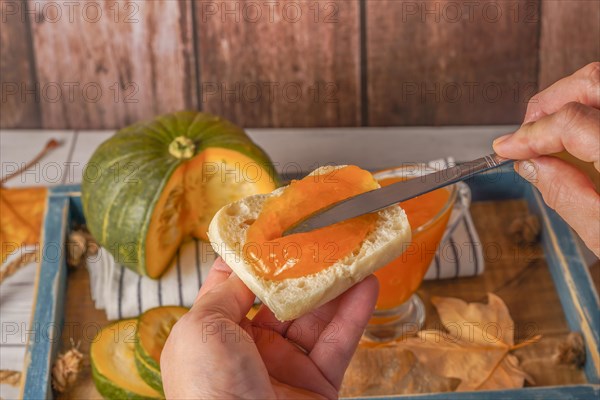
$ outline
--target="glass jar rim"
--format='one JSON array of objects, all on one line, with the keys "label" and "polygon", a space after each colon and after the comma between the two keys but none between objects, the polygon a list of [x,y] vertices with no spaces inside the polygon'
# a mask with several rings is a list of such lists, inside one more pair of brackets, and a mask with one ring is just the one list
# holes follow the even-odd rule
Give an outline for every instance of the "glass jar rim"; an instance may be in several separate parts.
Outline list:
[{"label": "glass jar rim", "polygon": [[[438,171],[437,169],[430,167],[425,164],[413,163],[415,164],[411,164],[377,171],[373,173],[374,178],[379,181],[383,179],[403,177],[406,177],[407,172],[414,173],[421,173],[413,175],[415,179]],[[411,226],[412,234],[423,232],[436,223],[452,208],[453,208],[457,198],[458,188],[456,183],[442,188],[448,190],[450,194],[443,206],[431,219],[415,228]]]}]

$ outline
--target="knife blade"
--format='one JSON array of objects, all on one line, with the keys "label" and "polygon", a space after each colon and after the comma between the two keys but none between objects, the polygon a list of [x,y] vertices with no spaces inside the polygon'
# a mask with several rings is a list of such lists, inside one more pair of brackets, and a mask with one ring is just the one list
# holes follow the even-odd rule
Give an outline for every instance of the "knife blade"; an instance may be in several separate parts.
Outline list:
[{"label": "knife blade", "polygon": [[331,225],[365,214],[378,211],[391,205],[407,200],[468,178],[476,174],[511,163],[513,160],[505,159],[494,153],[469,162],[464,163],[411,179],[394,183],[384,187],[360,194],[336,203],[322,209],[293,225],[284,231],[283,236],[311,231]]}]

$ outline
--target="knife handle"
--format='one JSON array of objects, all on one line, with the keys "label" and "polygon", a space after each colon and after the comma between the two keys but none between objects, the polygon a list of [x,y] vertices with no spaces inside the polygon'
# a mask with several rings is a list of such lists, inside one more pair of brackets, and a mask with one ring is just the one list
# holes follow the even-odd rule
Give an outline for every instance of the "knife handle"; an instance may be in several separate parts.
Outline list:
[{"label": "knife handle", "polygon": [[494,153],[491,154],[483,157],[483,158],[486,162],[488,167],[491,168],[500,167],[500,166],[508,164],[514,161],[510,159],[504,158]]},{"label": "knife handle", "polygon": [[458,173],[455,179],[462,180],[466,179],[476,174],[495,168],[512,163],[514,160],[504,158],[499,156],[495,153],[467,162],[461,164],[457,166]]}]

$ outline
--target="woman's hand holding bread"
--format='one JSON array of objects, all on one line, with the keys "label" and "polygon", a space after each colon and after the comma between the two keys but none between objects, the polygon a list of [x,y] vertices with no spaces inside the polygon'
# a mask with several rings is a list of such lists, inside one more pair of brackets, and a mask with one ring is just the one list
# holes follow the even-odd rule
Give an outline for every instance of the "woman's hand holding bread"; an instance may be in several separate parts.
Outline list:
[{"label": "woman's hand holding bread", "polygon": [[252,306],[255,296],[222,260],[217,259],[191,310],[177,322],[169,336],[161,357],[161,369],[166,397],[175,399],[284,398],[336,398],[345,372],[375,305],[378,289],[377,279],[371,275],[334,300],[293,321],[279,322],[264,304],[251,321],[245,317]]}]

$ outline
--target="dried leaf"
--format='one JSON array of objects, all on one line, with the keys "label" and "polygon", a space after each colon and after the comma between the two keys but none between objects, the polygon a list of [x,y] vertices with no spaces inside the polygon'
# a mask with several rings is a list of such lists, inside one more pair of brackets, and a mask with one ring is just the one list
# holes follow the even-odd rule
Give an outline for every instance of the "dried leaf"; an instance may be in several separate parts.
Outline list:
[{"label": "dried leaf", "polygon": [[507,354],[490,375],[488,379],[481,384],[477,389],[480,390],[508,389],[519,388],[523,387],[525,380],[529,381],[533,384],[533,379],[525,372],[520,368],[518,358],[511,354]]},{"label": "dried leaf", "polygon": [[455,327],[460,330],[458,334],[470,341],[487,346],[491,344],[504,344],[510,346],[514,346],[514,323],[504,302],[496,295],[488,293],[488,304],[478,303],[467,303],[461,299],[434,297],[431,300],[437,311],[444,326],[452,333]]},{"label": "dried leaf", "polygon": [[461,383],[456,390],[475,390],[487,380],[492,369],[500,363],[508,351],[509,347],[494,345],[486,346],[462,341],[451,336],[447,333],[435,330],[419,331],[418,337],[406,339],[402,343],[406,349],[412,351],[422,363],[429,367],[433,372],[442,376],[460,379]]},{"label": "dried leaf", "polygon": [[39,244],[43,217],[45,208],[47,189],[43,187],[38,187],[15,189],[6,189],[2,186],[9,180],[17,176],[38,163],[53,150],[63,145],[62,141],[50,139],[43,148],[31,161],[12,173],[0,178],[0,215],[3,215],[0,219],[0,259],[3,264],[10,253],[25,244]]},{"label": "dried leaf", "polygon": [[39,251],[29,253],[25,252],[21,253],[18,258],[4,264],[0,268],[0,284],[4,282],[8,278],[17,272],[21,268],[30,263],[39,260]]},{"label": "dried leaf", "polygon": [[431,372],[427,367],[420,363],[410,351],[391,346],[387,347],[369,347],[361,346],[356,352],[345,375],[340,393],[340,397],[350,397],[376,395],[410,394],[454,391],[461,381],[453,378],[445,378]]},{"label": "dried leaf", "polygon": [[61,140],[51,139],[46,142],[44,147],[34,158],[24,165],[23,165],[15,171],[6,175],[0,179],[0,187],[4,185],[8,181],[21,174],[25,171],[29,169],[38,163],[53,150],[59,147],[65,143]]},{"label": "dried leaf", "polygon": [[18,386],[20,383],[22,374],[20,371],[8,370],[0,370],[0,382],[1,384],[5,384],[13,386]]},{"label": "dried leaf", "polygon": [[446,377],[461,379],[456,391],[466,391],[482,389],[501,389],[522,387],[526,379],[530,379],[526,373],[519,367],[517,358],[508,352],[536,341],[539,337],[518,345],[514,346],[514,323],[504,302],[499,297],[488,293],[488,304],[474,303],[469,304],[459,299],[451,298],[436,298],[432,300],[447,331],[429,330],[419,332],[417,336],[398,343],[400,347],[412,351],[420,362],[436,374]]},{"label": "dried leaf", "polygon": [[6,260],[7,256],[24,244],[39,244],[40,240],[42,222],[45,208],[47,189],[42,187],[37,187],[33,188],[16,188],[10,189],[0,188],[0,214],[2,217],[0,220],[0,242],[2,263]]}]

